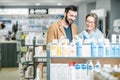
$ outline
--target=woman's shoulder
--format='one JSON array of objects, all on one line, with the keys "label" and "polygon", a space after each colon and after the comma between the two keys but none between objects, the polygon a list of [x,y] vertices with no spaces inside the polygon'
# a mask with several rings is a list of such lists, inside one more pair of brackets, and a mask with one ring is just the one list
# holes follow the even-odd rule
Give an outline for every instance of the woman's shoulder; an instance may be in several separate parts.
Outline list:
[{"label": "woman's shoulder", "polygon": [[103,33],[97,28],[95,31],[99,33]]},{"label": "woman's shoulder", "polygon": [[98,29],[96,29],[96,34],[103,36],[105,35]]},{"label": "woman's shoulder", "polygon": [[84,33],[87,33],[86,30],[81,31],[78,35],[79,37],[83,36]]}]

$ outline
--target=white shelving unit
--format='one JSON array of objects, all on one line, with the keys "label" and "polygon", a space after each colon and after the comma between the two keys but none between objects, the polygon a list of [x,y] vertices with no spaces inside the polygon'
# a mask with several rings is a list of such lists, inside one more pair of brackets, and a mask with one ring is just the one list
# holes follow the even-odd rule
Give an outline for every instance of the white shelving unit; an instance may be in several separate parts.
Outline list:
[{"label": "white shelving unit", "polygon": [[[110,64],[113,68],[113,65],[117,65],[115,64],[119,65],[120,63],[120,57],[50,57],[50,47],[48,44],[47,49],[47,80],[51,80],[50,75],[51,75],[50,70],[51,72],[50,68],[51,69],[50,67],[51,63],[59,63],[57,64],[64,63],[62,64],[66,63],[69,64],[71,62],[81,63],[85,63],[89,60],[92,60],[94,65],[95,65],[97,59],[98,60],[99,60],[102,66],[104,65],[102,64]],[[98,76],[96,73],[97,77],[96,75],[97,79],[96,80],[98,80],[99,77],[99,79],[100,80],[102,79],[105,80],[104,78],[101,78],[101,76]]]}]

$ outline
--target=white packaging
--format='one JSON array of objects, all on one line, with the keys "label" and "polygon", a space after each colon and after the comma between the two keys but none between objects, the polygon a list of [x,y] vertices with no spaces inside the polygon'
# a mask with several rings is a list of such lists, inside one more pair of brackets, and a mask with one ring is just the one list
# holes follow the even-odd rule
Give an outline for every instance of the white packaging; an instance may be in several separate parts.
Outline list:
[{"label": "white packaging", "polygon": [[57,52],[57,40],[53,40],[52,44],[50,46],[50,56],[56,56]]},{"label": "white packaging", "polygon": [[57,45],[57,51],[56,56],[62,56],[62,46],[59,42]]},{"label": "white packaging", "polygon": [[25,59],[27,61],[29,61],[29,52],[26,52]]},{"label": "white packaging", "polygon": [[29,35],[26,35],[25,41],[25,45],[29,45],[30,44],[30,40]]},{"label": "white packaging", "polygon": [[33,56],[39,56],[39,51],[38,47],[35,47],[35,55]]},{"label": "white packaging", "polygon": [[59,63],[61,64],[50,64],[50,80],[69,80],[68,69],[69,69],[68,66],[69,68],[68,64],[63,64]]},{"label": "white packaging", "polygon": [[38,46],[40,47],[35,47],[35,56],[41,57],[41,53],[43,49],[43,46]]},{"label": "white packaging", "polygon": [[117,41],[117,35],[116,34],[112,34],[111,44],[112,43],[116,43]]},{"label": "white packaging", "polygon": [[88,73],[87,80],[94,80],[94,74],[93,69],[94,71],[94,66],[91,59],[90,61],[89,59],[88,64]]},{"label": "white packaging", "polygon": [[101,70],[101,65],[99,61],[100,60],[96,60],[95,69],[96,72],[100,72]]},{"label": "white packaging", "polygon": [[75,43],[70,43],[69,47],[70,49],[70,51],[69,56],[72,57],[76,57],[76,47]]},{"label": "white packaging", "polygon": [[29,52],[29,61],[33,61],[33,52]]},{"label": "white packaging", "polygon": [[119,71],[118,65],[114,65],[112,68],[112,70],[117,71],[115,72]]},{"label": "white packaging", "polygon": [[105,56],[107,57],[111,57],[113,53],[112,52],[112,48],[110,44],[106,44],[105,47],[105,54],[106,52]]},{"label": "white packaging", "polygon": [[41,76],[39,75],[41,74],[39,68],[37,68],[36,72],[36,76],[35,80],[40,80]]},{"label": "white packaging", "polygon": [[57,80],[57,69],[56,71],[57,67],[57,64],[52,64],[54,63],[50,64],[50,80]]},{"label": "white packaging", "polygon": [[69,80],[75,80],[75,69],[74,65],[70,65],[69,68]]},{"label": "white packaging", "polygon": [[82,76],[81,71],[81,64],[75,64],[75,79],[73,80],[82,80],[81,74]]},{"label": "white packaging", "polygon": [[120,43],[120,34],[119,37],[118,41],[119,40],[118,42]]},{"label": "white packaging", "polygon": [[68,57],[69,55],[70,49],[68,44],[64,44],[63,46],[62,44],[62,54],[64,57]]},{"label": "white packaging", "polygon": [[91,57],[91,45],[87,44],[83,44],[82,47],[82,57]]},{"label": "white packaging", "polygon": [[25,72],[25,77],[28,78],[32,78],[33,76],[33,66],[29,66]]},{"label": "white packaging", "polygon": [[69,65],[67,64],[62,64],[62,80],[69,80]]},{"label": "white packaging", "polygon": [[82,80],[90,80],[88,79],[87,78],[87,64],[81,64],[81,75],[80,75]]},{"label": "white packaging", "polygon": [[98,41],[98,57],[104,57],[105,55],[105,46],[103,42]]},{"label": "white packaging", "polygon": [[62,80],[62,70],[63,72],[62,68],[62,64],[57,64],[56,66],[56,70],[57,80]]}]

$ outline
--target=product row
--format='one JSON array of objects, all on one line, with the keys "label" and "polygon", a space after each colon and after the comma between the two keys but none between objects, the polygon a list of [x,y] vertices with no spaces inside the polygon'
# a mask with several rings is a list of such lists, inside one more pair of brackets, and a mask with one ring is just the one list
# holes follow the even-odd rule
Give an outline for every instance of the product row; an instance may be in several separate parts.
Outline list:
[{"label": "product row", "polygon": [[[79,41],[71,42],[72,43],[64,42],[65,43],[61,42],[55,42],[57,41],[53,42],[48,46],[50,46],[49,50],[50,48],[50,56],[53,57],[120,57],[120,44],[112,44],[105,42],[107,43],[101,42],[95,43],[97,42],[91,41],[91,42],[86,44]],[[108,39],[105,40],[109,41]]]},{"label": "product row", "polygon": [[50,80],[96,80],[94,79],[96,74],[102,75],[100,76],[104,78],[104,80],[108,79],[106,80],[119,80],[120,76],[119,78],[120,74],[119,76],[113,75],[116,73],[120,73],[120,66],[116,65],[115,64],[112,68],[110,64],[103,64],[103,67],[97,59],[96,64],[93,64],[91,60],[87,60],[89,61],[86,63],[79,63],[71,62],[70,64],[58,63],[54,63],[50,64]]}]

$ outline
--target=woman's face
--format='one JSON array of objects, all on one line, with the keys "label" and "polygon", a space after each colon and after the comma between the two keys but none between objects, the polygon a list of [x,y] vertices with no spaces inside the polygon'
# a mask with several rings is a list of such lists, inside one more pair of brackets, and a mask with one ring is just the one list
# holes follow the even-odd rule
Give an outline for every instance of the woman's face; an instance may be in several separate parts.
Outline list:
[{"label": "woman's face", "polygon": [[95,28],[95,21],[94,17],[90,16],[88,18],[87,16],[86,22],[86,26],[88,31],[90,32],[94,30]]}]

